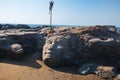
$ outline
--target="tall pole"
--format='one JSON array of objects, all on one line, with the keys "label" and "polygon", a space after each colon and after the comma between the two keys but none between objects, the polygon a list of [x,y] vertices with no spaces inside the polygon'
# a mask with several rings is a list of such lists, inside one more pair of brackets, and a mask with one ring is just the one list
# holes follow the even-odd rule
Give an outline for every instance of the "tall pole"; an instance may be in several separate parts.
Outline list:
[{"label": "tall pole", "polygon": [[52,9],[50,12],[50,27],[51,29],[50,30],[52,31]]},{"label": "tall pole", "polygon": [[53,32],[52,25],[52,14],[53,4],[54,4],[53,0],[51,0],[49,5],[49,9],[50,19],[50,28],[51,32]]}]

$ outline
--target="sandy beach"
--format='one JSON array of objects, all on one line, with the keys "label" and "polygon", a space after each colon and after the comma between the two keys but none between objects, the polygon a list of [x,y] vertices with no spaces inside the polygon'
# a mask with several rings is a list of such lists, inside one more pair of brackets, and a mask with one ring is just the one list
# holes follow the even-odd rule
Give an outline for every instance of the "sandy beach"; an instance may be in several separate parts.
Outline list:
[{"label": "sandy beach", "polygon": [[5,59],[0,60],[0,80],[89,80],[87,79],[92,80],[105,80],[101,78],[96,76],[97,75],[89,75],[83,76],[78,74],[78,67],[68,67],[54,68],[54,69],[47,66],[41,61],[40,60],[36,60],[35,56],[29,55],[31,56],[27,56],[24,60],[20,61],[5,60]]}]

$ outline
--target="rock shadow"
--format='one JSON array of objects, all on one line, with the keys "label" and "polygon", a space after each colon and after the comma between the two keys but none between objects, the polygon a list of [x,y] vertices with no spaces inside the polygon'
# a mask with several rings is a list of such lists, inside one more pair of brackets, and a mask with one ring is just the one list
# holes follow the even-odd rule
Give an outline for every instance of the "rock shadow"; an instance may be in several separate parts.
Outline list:
[{"label": "rock shadow", "polygon": [[[80,69],[87,70],[89,68],[91,69],[87,71],[89,71],[88,75],[89,74],[94,74],[96,73],[92,73],[97,70],[97,67],[102,66],[106,67],[104,66],[109,67],[113,67],[117,73],[120,73],[120,68],[118,71],[118,68],[114,65],[109,64],[105,63],[107,64],[103,63],[105,64],[99,63],[85,63],[80,66],[78,65],[72,65],[74,66],[68,65],[70,66],[66,65],[68,66],[64,65],[66,66],[61,65],[63,66],[59,66],[55,67],[57,66],[53,67],[49,67],[56,71],[67,73],[78,75],[80,75],[79,69],[80,71]],[[91,64],[93,65],[88,65]],[[82,73],[81,75],[83,75]],[[87,65],[86,66],[86,64],[87,64]]]},{"label": "rock shadow", "polygon": [[15,64],[15,65],[26,66],[34,68],[39,69],[42,67],[36,60],[36,59],[35,55],[30,55],[26,56],[24,59],[17,61],[19,60],[15,61],[17,60],[4,59],[2,59],[1,58],[0,63],[2,63]]},{"label": "rock shadow", "polygon": [[81,67],[79,66],[62,66],[58,67],[52,67],[53,70],[66,73],[77,74],[75,75],[79,74],[78,69]]}]

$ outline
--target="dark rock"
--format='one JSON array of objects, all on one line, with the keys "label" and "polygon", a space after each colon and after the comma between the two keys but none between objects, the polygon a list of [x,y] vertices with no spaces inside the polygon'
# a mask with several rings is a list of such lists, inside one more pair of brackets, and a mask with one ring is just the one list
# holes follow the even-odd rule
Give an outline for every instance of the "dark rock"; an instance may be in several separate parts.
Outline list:
[{"label": "dark rock", "polygon": [[35,34],[31,34],[27,33],[29,34],[17,35],[13,35],[9,36],[13,41],[14,39],[14,43],[15,42],[22,45],[22,46],[24,50],[25,55],[30,54],[32,54],[36,52],[37,48],[37,41],[36,37],[39,35]]},{"label": "dark rock", "polygon": [[0,29],[2,29],[2,24],[0,24]]},{"label": "dark rock", "polygon": [[30,29],[31,27],[27,25],[23,24],[19,24],[15,27],[18,29],[22,29],[20,28],[25,29]]},{"label": "dark rock", "polygon": [[42,26],[37,26],[36,29],[41,29],[50,27],[47,25],[40,25]]},{"label": "dark rock", "polygon": [[23,49],[21,45],[19,44],[11,44],[11,42],[9,38],[5,37],[0,37],[0,58],[5,58],[16,59],[20,59],[22,57],[23,53]]},{"label": "dark rock", "polygon": [[16,28],[16,25],[8,24],[3,24],[2,29],[12,29]]},{"label": "dark rock", "polygon": [[42,54],[43,46],[44,46],[47,35],[47,30],[48,32],[49,28],[44,27],[46,28],[42,27],[44,28],[39,29],[39,36],[37,36],[37,49],[38,47],[37,52],[37,57],[40,59],[42,59]]},{"label": "dark rock", "polygon": [[53,66],[64,65],[69,64],[67,65],[72,65],[76,64],[79,65],[90,62],[95,63],[107,65],[112,65],[116,64],[116,61],[119,61],[120,51],[120,35],[115,27],[116,26],[93,26],[95,27],[77,28],[60,28],[56,29],[54,33],[50,34],[46,39],[46,40],[45,44],[43,48],[43,52],[42,57],[43,55],[43,61],[49,66]]},{"label": "dark rock", "polygon": [[15,25],[11,24],[4,24],[0,26],[2,29],[31,29],[31,27],[27,25],[23,24],[19,24]]},{"label": "dark rock", "polygon": [[87,63],[83,65],[81,65],[83,66],[79,68],[79,74],[84,75],[91,74],[95,74],[96,69],[98,65],[94,63]]},{"label": "dark rock", "polygon": [[33,54],[37,51],[38,47],[37,46],[37,38],[39,35],[36,31],[35,33],[33,29],[33,33],[32,30],[30,31],[16,29],[12,30],[8,29],[6,30],[4,30],[0,31],[1,35],[0,36],[0,58],[15,59],[21,59],[28,55]]},{"label": "dark rock", "polygon": [[22,57],[23,53],[23,47],[19,44],[14,43],[14,45],[12,42],[10,38],[6,36],[1,36],[0,39],[0,58],[5,58],[16,59],[20,59],[18,58]]},{"label": "dark rock", "polygon": [[116,61],[115,68],[116,68],[118,73],[120,73],[120,61],[118,61],[117,63]]}]

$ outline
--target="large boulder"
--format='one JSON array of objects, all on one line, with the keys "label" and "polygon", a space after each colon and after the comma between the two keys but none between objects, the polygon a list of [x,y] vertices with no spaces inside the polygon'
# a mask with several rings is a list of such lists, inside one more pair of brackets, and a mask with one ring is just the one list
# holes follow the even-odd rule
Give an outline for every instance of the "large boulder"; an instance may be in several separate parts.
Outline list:
[{"label": "large boulder", "polygon": [[118,32],[116,27],[114,26],[89,26],[91,27],[79,28],[60,28],[56,29],[54,33],[50,34],[46,39],[46,42],[43,48],[43,55],[42,53],[44,63],[48,65],[49,66],[67,65],[79,65],[83,64],[87,62],[92,62],[100,64],[109,65],[113,65],[117,62],[115,61],[119,61],[120,51],[120,35]]},{"label": "large boulder", "polygon": [[0,58],[5,58],[16,59],[20,59],[22,56],[24,51],[22,46],[20,44],[12,43],[11,42],[10,38],[6,37],[7,36],[3,36],[1,37],[0,38]]},{"label": "large boulder", "polygon": [[8,29],[6,30],[1,30],[0,33],[1,33],[0,36],[0,58],[15,59],[21,59],[28,55],[33,54],[37,51],[38,47],[37,49],[37,40],[38,42],[37,38],[39,35],[36,31],[32,30],[34,31],[30,30],[22,29],[14,29],[10,30],[12,29]]}]

